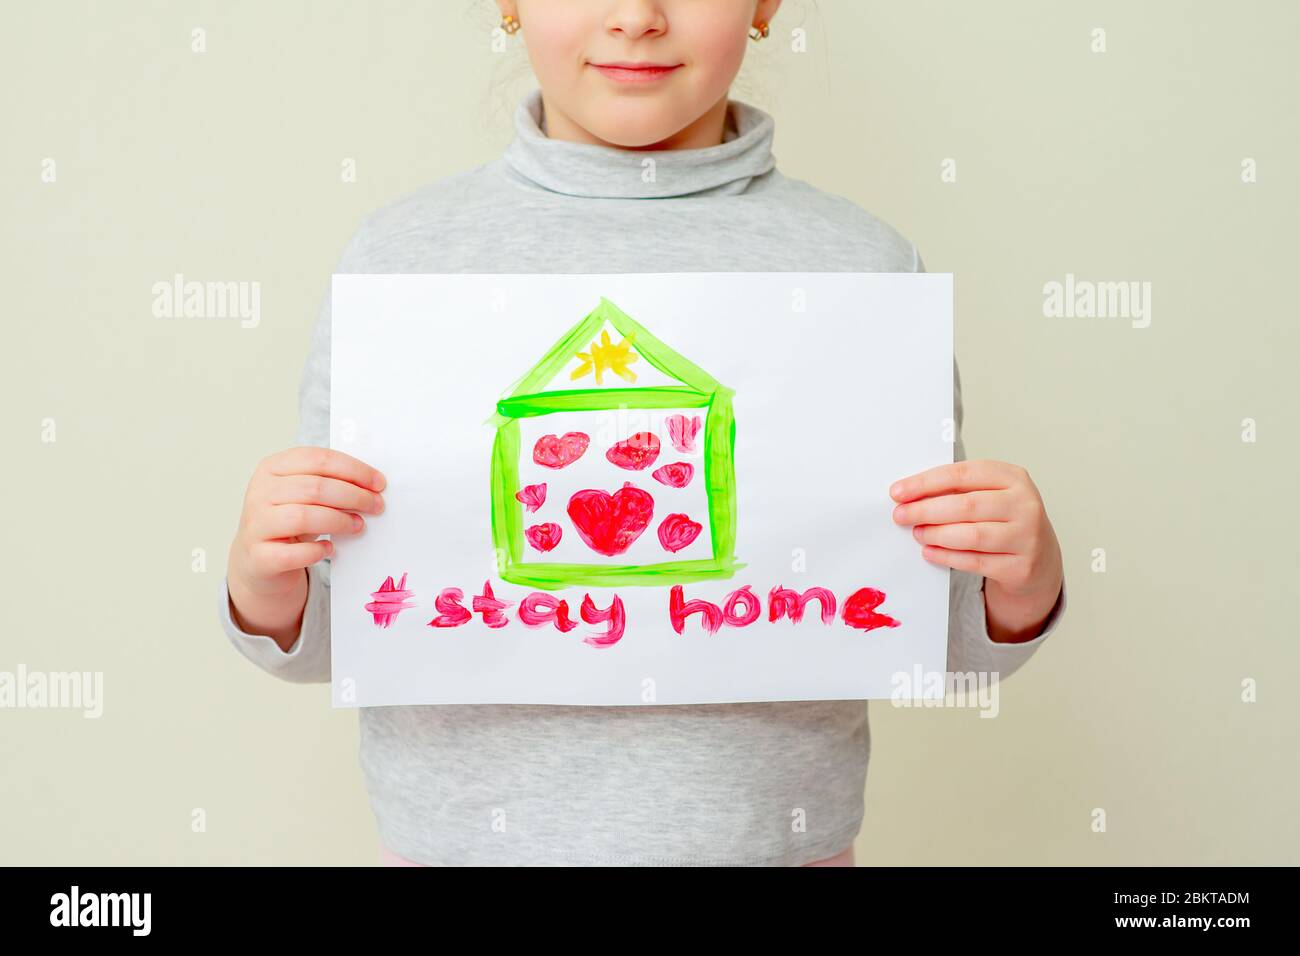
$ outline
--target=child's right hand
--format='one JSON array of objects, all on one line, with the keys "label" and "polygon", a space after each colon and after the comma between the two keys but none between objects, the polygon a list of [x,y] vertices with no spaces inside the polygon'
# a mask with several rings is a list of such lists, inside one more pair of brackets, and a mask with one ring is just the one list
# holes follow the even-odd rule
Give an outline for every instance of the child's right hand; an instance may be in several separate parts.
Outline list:
[{"label": "child's right hand", "polygon": [[322,447],[297,447],[274,454],[259,462],[247,487],[239,527],[229,553],[227,583],[236,622],[246,631],[271,636],[285,650],[297,635],[307,594],[307,578],[303,569],[333,554],[333,542],[316,540],[318,535],[359,534],[364,528],[363,514],[380,514],[385,507],[381,494],[387,480],[376,469],[344,453]]}]

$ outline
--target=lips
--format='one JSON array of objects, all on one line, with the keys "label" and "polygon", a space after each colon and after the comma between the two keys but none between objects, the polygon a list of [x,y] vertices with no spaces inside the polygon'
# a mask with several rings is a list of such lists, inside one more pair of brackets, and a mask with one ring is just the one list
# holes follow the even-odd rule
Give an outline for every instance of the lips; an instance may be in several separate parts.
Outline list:
[{"label": "lips", "polygon": [[651,83],[665,78],[680,68],[681,64],[666,64],[623,62],[611,62],[609,63],[589,63],[591,67],[607,78],[622,83]]}]

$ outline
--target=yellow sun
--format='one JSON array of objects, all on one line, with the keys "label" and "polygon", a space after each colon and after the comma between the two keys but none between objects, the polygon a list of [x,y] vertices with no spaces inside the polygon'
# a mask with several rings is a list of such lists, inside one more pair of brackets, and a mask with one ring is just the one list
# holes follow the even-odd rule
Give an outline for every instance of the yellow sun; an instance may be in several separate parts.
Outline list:
[{"label": "yellow sun", "polygon": [[589,352],[578,352],[577,356],[582,362],[571,374],[571,380],[576,380],[594,371],[596,384],[603,385],[602,376],[605,371],[611,371],[626,382],[635,382],[637,376],[627,366],[638,360],[638,355],[630,350],[634,335],[629,335],[616,345],[612,343],[608,330],[602,330],[599,342],[593,341]]}]

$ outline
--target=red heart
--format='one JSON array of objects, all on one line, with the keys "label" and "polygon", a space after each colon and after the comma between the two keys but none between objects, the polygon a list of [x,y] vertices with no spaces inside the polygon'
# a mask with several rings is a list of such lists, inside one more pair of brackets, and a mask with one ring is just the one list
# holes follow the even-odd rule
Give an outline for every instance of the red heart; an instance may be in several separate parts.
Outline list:
[{"label": "red heart", "polygon": [[553,550],[561,540],[562,534],[562,527],[555,523],[545,523],[531,526],[525,530],[525,536],[530,545],[537,550],[544,553]]},{"label": "red heart", "polygon": [[547,468],[560,469],[581,458],[589,446],[590,440],[589,436],[580,432],[569,432],[560,437],[551,434],[543,436],[536,441],[533,453],[533,459],[537,464]]},{"label": "red heart", "polygon": [[702,530],[702,524],[692,521],[686,514],[669,514],[658,527],[658,536],[662,546],[669,551],[675,553],[689,546],[698,537]]},{"label": "red heart", "polygon": [[602,490],[591,489],[578,491],[569,500],[567,511],[583,541],[596,552],[608,556],[618,555],[626,551],[646,529],[653,515],[654,502],[651,494],[626,482],[624,487],[611,495]]},{"label": "red heart", "polygon": [[668,463],[655,470],[652,474],[654,478],[663,484],[675,488],[683,488],[688,484],[693,476],[693,466],[686,462]]},{"label": "red heart", "polygon": [[659,455],[661,445],[659,439],[651,432],[639,432],[616,444],[606,452],[607,459],[616,466],[630,470],[642,470],[652,465]]}]

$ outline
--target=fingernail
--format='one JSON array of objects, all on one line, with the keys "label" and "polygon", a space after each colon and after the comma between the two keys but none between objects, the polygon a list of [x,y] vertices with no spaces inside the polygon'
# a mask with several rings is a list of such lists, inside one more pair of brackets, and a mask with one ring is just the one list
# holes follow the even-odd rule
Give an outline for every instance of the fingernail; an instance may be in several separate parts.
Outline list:
[{"label": "fingernail", "polygon": [[895,482],[889,489],[890,498],[898,499],[902,492],[902,482]]},{"label": "fingernail", "polygon": [[915,526],[912,530],[913,538],[919,542],[921,541],[921,531],[919,526]]},{"label": "fingernail", "polygon": [[375,473],[374,486],[376,491],[382,491],[386,486],[386,477],[380,472],[376,471]]},{"label": "fingernail", "polygon": [[905,523],[903,519],[906,512],[905,507],[906,506],[900,505],[893,510],[893,520],[897,523]]},{"label": "fingernail", "polygon": [[364,526],[364,522],[360,515],[353,515],[353,522],[354,530],[361,531]]},{"label": "fingernail", "polygon": [[383,497],[380,495],[376,495],[375,506],[375,514],[381,514],[385,508],[385,503]]}]

